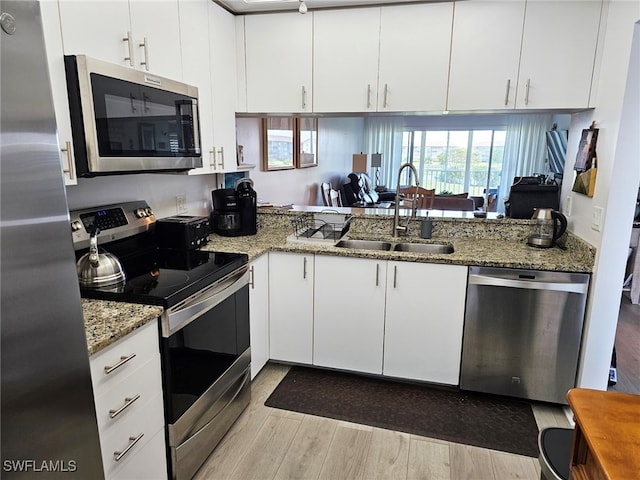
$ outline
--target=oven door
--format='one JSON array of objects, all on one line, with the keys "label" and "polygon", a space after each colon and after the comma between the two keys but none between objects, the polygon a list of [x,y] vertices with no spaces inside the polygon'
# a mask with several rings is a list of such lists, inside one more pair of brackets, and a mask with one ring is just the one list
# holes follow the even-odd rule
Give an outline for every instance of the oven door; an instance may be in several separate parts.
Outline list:
[{"label": "oven door", "polygon": [[249,289],[248,284],[249,274],[245,265],[208,289],[165,312],[162,324],[162,356],[166,411],[173,478],[191,478],[249,402],[250,393]]}]

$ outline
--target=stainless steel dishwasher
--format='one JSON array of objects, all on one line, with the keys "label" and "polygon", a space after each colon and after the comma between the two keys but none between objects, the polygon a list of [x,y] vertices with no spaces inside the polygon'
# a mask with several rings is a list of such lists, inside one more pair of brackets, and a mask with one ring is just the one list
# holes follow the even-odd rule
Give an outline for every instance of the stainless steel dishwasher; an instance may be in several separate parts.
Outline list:
[{"label": "stainless steel dishwasher", "polygon": [[566,393],[575,383],[587,293],[590,276],[586,274],[479,267],[470,267],[469,274],[463,343],[460,387],[465,390],[477,391],[562,404],[566,404]]}]

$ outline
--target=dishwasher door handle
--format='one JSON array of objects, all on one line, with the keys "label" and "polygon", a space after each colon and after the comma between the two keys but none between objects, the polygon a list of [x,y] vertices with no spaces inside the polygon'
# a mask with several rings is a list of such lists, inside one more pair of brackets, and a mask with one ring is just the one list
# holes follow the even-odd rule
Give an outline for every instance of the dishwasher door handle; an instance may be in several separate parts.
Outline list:
[{"label": "dishwasher door handle", "polygon": [[526,280],[522,280],[500,277],[475,274],[469,274],[469,285],[480,285],[506,287],[535,290],[546,290],[566,292],[582,294],[586,294],[588,290],[588,283],[554,282],[547,282]]}]

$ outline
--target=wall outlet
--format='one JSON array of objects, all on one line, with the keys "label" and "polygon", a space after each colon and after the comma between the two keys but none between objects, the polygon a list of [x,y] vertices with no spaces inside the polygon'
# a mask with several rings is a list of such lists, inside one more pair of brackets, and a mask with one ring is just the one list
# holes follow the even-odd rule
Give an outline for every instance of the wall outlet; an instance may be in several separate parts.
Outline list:
[{"label": "wall outlet", "polygon": [[592,217],[592,221],[591,228],[596,231],[601,231],[602,227],[604,211],[602,207],[594,207],[593,210]]},{"label": "wall outlet", "polygon": [[571,216],[572,208],[572,198],[574,198],[570,195],[569,194],[566,198],[564,206],[564,213],[567,217]]},{"label": "wall outlet", "polygon": [[186,196],[184,195],[177,195],[176,198],[176,208],[177,214],[186,214],[187,212],[186,200]]}]

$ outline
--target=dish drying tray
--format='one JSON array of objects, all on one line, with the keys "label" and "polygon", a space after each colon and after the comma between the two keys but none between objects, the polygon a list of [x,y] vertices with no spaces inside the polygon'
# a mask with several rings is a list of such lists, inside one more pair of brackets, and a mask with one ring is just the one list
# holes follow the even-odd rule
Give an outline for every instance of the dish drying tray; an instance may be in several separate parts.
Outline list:
[{"label": "dish drying tray", "polygon": [[323,211],[318,213],[308,212],[301,213],[291,220],[293,230],[293,234],[286,238],[290,242],[319,243],[324,243],[331,244],[337,242],[348,230],[352,218],[351,215]]}]

